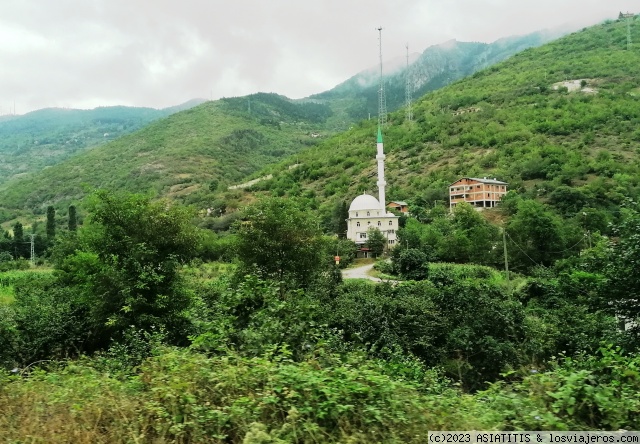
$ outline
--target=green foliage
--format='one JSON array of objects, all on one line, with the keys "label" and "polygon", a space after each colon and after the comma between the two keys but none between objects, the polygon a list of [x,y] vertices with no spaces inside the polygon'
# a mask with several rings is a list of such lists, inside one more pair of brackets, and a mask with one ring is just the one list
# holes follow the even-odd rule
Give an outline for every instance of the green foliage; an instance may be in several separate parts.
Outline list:
[{"label": "green foliage", "polygon": [[196,104],[192,103],[183,106],[159,110],[148,108],[139,108],[118,106],[114,107],[102,107],[91,110],[79,110],[52,108],[39,110],[20,116],[4,117],[0,123],[0,184],[16,176],[35,172],[65,161],[66,159],[141,128],[153,121]]},{"label": "green foliage", "polygon": [[640,403],[636,395],[640,387],[640,362],[638,356],[624,356],[619,348],[608,346],[601,348],[597,355],[574,358],[566,357],[553,362],[550,370],[543,372],[533,371],[521,381],[513,384],[499,383],[481,395],[486,399],[488,408],[494,411],[494,417],[500,417],[504,425],[510,429],[526,430],[530,429],[543,430],[601,430],[636,429],[640,423]]},{"label": "green foliage", "polygon": [[[415,103],[414,113],[417,119],[410,125],[403,121],[403,111],[390,114],[385,134],[385,149],[389,159],[387,169],[389,199],[410,200],[412,214],[422,222],[436,222],[432,214],[434,202],[447,203],[447,186],[461,176],[496,177],[507,182],[514,195],[547,203],[549,213],[563,217],[545,221],[552,229],[550,238],[533,259],[546,266],[558,259],[578,253],[583,244],[575,246],[586,226],[577,220],[588,207],[597,217],[589,231],[606,233],[608,221],[614,221],[625,198],[639,196],[637,128],[640,114],[639,81],[633,68],[640,60],[640,53],[625,51],[626,29],[624,24],[614,22],[569,35],[539,48],[524,51],[495,66],[424,96]],[[349,131],[296,155],[302,166],[296,170],[296,180],[290,183],[281,182],[278,192],[283,195],[307,188],[319,195],[330,191],[333,200],[349,199],[361,192],[375,187],[375,178],[370,174],[374,164],[375,122],[363,121]],[[411,244],[436,261],[496,263],[493,246],[495,229],[473,231],[438,221],[423,237],[422,245]],[[526,270],[535,264],[511,243],[515,269]],[[586,83],[585,90],[566,92],[554,89],[554,85],[568,80]],[[263,170],[274,175],[274,183],[288,175],[291,161]],[[534,229],[526,234],[527,239],[514,239],[528,255],[531,251],[527,245],[536,243]],[[502,207],[508,213],[516,213],[514,201],[509,196]]]},{"label": "green foliage", "polygon": [[521,304],[507,294],[493,270],[484,267],[429,264],[429,281],[401,284],[394,287],[367,283],[346,283],[327,313],[329,325],[343,332],[347,340],[366,345],[368,349],[387,357],[389,352],[397,349],[413,355],[430,364],[443,366],[448,375],[461,382],[469,389],[477,389],[487,381],[497,380],[502,369],[519,364],[518,346],[523,338],[524,311]]},{"label": "green foliage", "polygon": [[[528,269],[536,265],[550,266],[556,260],[570,255],[572,246],[568,243],[564,232],[568,227],[563,225],[561,219],[538,202],[531,200],[523,200],[518,203],[516,214],[512,217],[507,225],[506,230],[510,242],[508,246],[510,262],[513,264],[513,268]],[[579,244],[582,238],[581,234],[578,238]],[[572,245],[577,248],[579,252],[579,245]]]},{"label": "green foliage", "polygon": [[27,434],[33,439],[56,443],[73,441],[81,444],[141,442],[221,443],[308,442],[323,444],[346,442],[357,444],[380,442],[392,444],[425,442],[427,430],[451,428],[454,424],[466,429],[478,429],[491,426],[480,419],[481,405],[468,397],[462,396],[433,377],[433,395],[422,394],[415,385],[386,375],[376,363],[352,355],[343,360],[330,355],[319,355],[299,363],[291,361],[285,353],[248,358],[233,354],[209,357],[186,350],[163,349],[142,364],[138,377],[119,380],[99,371],[100,360],[85,360],[45,371],[33,370],[28,378],[3,378],[0,382],[0,440],[10,442],[23,439]]},{"label": "green foliage", "polygon": [[181,264],[188,262],[197,253],[198,233],[191,223],[192,213],[187,209],[160,203],[151,203],[148,197],[136,195],[115,194],[99,190],[94,196],[89,224],[79,235],[77,249],[73,254],[63,259],[59,267],[61,283],[73,287],[90,311],[90,317],[93,327],[115,334],[132,325],[144,330],[172,325],[173,340],[177,340],[182,335],[185,322],[183,311],[188,307],[190,298],[181,283],[179,272]]},{"label": "green foliage", "polygon": [[46,230],[47,238],[50,240],[54,238],[55,236],[56,221],[55,220],[55,208],[52,206],[48,206],[47,209],[47,215]]},{"label": "green foliage", "polygon": [[364,245],[373,253],[375,257],[379,257],[384,251],[387,245],[387,240],[383,233],[375,227],[370,227],[367,232],[367,239]]},{"label": "green foliage", "polygon": [[0,354],[0,364],[4,367],[19,365],[23,366],[39,360],[65,357],[72,353],[78,353],[92,332],[87,321],[87,308],[78,304],[70,291],[57,286],[55,278],[49,275],[31,273],[17,280],[14,284],[15,299],[2,313],[0,332],[1,341],[7,345]]},{"label": "green foliage", "polygon": [[319,222],[308,212],[303,211],[299,203],[291,199],[275,198],[266,198],[245,210],[245,220],[237,224],[237,253],[246,270],[251,270],[254,266],[262,276],[271,278],[290,287],[306,287],[322,268],[324,252],[322,248]]},{"label": "green foliage", "polygon": [[398,254],[394,254],[394,267],[397,271],[404,279],[415,280],[423,280],[427,278],[428,274],[428,260],[427,255],[418,249],[412,248],[407,249],[403,248],[398,250]]},{"label": "green foliage", "polygon": [[227,278],[204,285],[201,291],[202,300],[196,323],[199,334],[194,339],[194,344],[200,349],[208,351],[234,349],[248,356],[258,356],[274,349],[287,348],[293,356],[299,359],[318,343],[319,339],[324,335],[318,321],[319,302],[301,291],[292,291],[284,294],[276,282],[262,280],[254,276],[246,276],[241,281],[231,282]]},{"label": "green foliage", "polygon": [[407,220],[405,227],[399,230],[399,243],[400,247],[416,249],[422,252],[429,261],[439,262],[474,263],[492,265],[496,263],[496,251],[495,247],[498,239],[498,230],[468,204],[458,204],[455,209],[452,218],[438,208],[422,215],[427,224],[420,223],[416,218]]},{"label": "green foliage", "polygon": [[[36,209],[52,203],[59,210],[87,195],[91,190],[102,188],[148,193],[202,206],[209,205],[218,188],[225,190],[228,184],[239,183],[265,165],[279,161],[283,158],[317,142],[311,133],[323,131],[323,112],[315,112],[315,108],[328,109],[326,105],[296,103],[273,94],[252,95],[252,111],[248,112],[246,106],[237,106],[238,101],[246,104],[246,99],[226,99],[211,101],[152,123],[135,133],[126,135],[103,146],[82,152],[43,171],[29,175],[28,179],[20,177],[2,185],[0,207]],[[214,180],[219,183],[215,190],[210,190],[209,186]]]},{"label": "green foliage", "polygon": [[620,317],[622,322],[626,324],[626,329],[633,335],[636,344],[640,344],[640,327],[638,323],[640,316],[640,305],[638,301],[640,290],[640,277],[637,264],[640,251],[640,214],[637,203],[631,201],[625,210],[622,221],[616,228],[617,240],[609,242],[609,248],[606,253],[603,273],[607,283],[601,287],[598,296],[602,308]]},{"label": "green foliage", "polygon": [[77,214],[75,205],[70,205],[68,208],[68,231],[73,232],[77,230]]}]

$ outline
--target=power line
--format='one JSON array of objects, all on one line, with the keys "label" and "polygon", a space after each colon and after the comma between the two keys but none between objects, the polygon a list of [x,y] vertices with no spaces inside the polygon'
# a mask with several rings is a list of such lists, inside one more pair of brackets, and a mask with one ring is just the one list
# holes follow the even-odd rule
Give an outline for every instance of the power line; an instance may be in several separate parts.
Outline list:
[{"label": "power line", "polygon": [[511,237],[505,230],[505,232],[507,236],[525,256],[531,260],[535,265],[541,266],[545,267],[543,266],[545,265],[539,264],[526,253]]}]

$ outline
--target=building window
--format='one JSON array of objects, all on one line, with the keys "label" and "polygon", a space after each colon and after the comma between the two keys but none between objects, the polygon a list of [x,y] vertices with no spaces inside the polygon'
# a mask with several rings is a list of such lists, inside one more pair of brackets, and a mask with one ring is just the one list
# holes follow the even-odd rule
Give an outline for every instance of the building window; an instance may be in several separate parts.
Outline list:
[{"label": "building window", "polygon": [[370,216],[370,212],[367,212],[367,216]]},{"label": "building window", "polygon": [[368,220],[367,225],[370,225],[372,223],[369,221]]},{"label": "building window", "polygon": [[367,235],[367,233],[359,233],[359,238],[362,239],[366,239]]},{"label": "building window", "polygon": [[358,227],[360,227],[360,222],[357,222],[356,225]]},{"label": "building window", "polygon": [[393,230],[388,230],[389,235],[390,234],[394,234],[395,232],[395,230],[391,229]]},{"label": "building window", "polygon": [[389,226],[392,226],[393,225],[393,221],[391,221],[393,220],[389,221]]},{"label": "building window", "polygon": [[382,222],[380,221],[378,221],[378,226],[382,226]]},{"label": "building window", "polygon": [[357,213],[356,211],[355,216],[358,217],[358,212]]},{"label": "building window", "polygon": [[388,244],[390,244],[390,245],[395,243],[395,240],[390,240],[389,239]]}]

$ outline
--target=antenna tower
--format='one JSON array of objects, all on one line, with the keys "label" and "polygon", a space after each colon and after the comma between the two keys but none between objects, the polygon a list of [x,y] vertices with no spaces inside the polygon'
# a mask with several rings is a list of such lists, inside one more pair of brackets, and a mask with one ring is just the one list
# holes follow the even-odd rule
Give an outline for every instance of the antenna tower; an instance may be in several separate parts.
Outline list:
[{"label": "antenna tower", "polygon": [[378,123],[381,128],[386,124],[387,120],[387,116],[386,101],[384,87],[382,59],[382,27],[376,28],[379,32],[379,50],[380,72],[380,78],[378,96],[379,101],[378,119]]},{"label": "antenna tower", "polygon": [[412,78],[409,65],[409,46],[407,42],[406,49],[406,56],[407,64],[405,74],[406,72],[406,120],[410,122],[413,120],[412,101]]},{"label": "antenna tower", "polygon": [[626,18],[627,24],[627,50],[630,50],[631,48],[632,43],[631,38],[631,26],[635,15],[636,14],[627,12],[628,13],[622,14],[621,13],[622,18]]}]

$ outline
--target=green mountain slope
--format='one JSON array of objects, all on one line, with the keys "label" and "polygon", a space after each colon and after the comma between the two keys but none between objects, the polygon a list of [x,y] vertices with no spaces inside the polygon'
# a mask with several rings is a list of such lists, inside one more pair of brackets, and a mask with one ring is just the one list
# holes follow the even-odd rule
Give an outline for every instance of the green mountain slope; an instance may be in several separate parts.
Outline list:
[{"label": "green mountain slope", "polygon": [[[503,60],[527,48],[539,46],[563,35],[562,31],[544,31],[521,36],[513,36],[501,39],[491,43],[451,41],[429,47],[420,54],[411,56],[408,69],[405,58],[387,62],[384,77],[387,107],[392,112],[403,106],[405,102],[406,81],[409,74],[413,90],[413,97],[419,97]],[[379,70],[377,66],[357,74],[330,90],[310,97],[331,104],[337,110],[343,111],[345,121],[358,121],[377,114],[378,106]]]},{"label": "green mountain slope", "polygon": [[[612,22],[579,31],[538,48],[526,50],[501,63],[421,98],[415,105],[415,122],[406,122],[402,111],[390,114],[390,122],[385,131],[385,150],[387,154],[387,197],[430,204],[435,200],[447,200],[447,185],[462,176],[480,177],[491,176],[509,182],[511,188],[546,200],[568,216],[588,207],[614,209],[627,198],[640,196],[640,75],[637,70],[640,60],[640,44],[627,51],[625,22]],[[301,166],[293,170],[286,169],[294,160],[285,161],[278,167],[267,169],[258,174],[274,173],[273,179],[255,184],[254,191],[265,190],[278,194],[300,194],[319,197],[323,200],[348,199],[366,190],[375,191],[375,121],[365,121],[352,130],[325,142],[316,149],[300,153],[298,157]],[[639,41],[640,35],[636,20],[632,29],[632,40]]]},{"label": "green mountain slope", "polygon": [[141,128],[153,121],[199,104],[203,101],[191,101],[181,105],[160,110],[147,108],[116,106],[117,107],[102,107],[91,110],[65,109],[54,108],[38,110],[19,116],[7,116],[0,121],[0,184],[9,180],[13,177],[40,170],[45,167],[55,165],[76,154],[93,147],[103,144]]},{"label": "green mountain slope", "polygon": [[0,207],[10,208],[41,209],[47,205],[63,206],[80,198],[96,187],[142,192],[152,191],[158,195],[181,199],[188,194],[190,201],[206,201],[206,196],[217,186],[238,181],[254,171],[297,151],[302,147],[316,143],[318,130],[332,112],[327,106],[311,103],[296,103],[275,94],[256,94],[245,98],[235,98],[206,103],[155,122],[137,132],[120,138],[110,143],[80,154],[64,162],[27,177],[15,179],[0,186]]},{"label": "green mountain slope", "polygon": [[[90,148],[98,146],[141,128],[152,121],[201,103],[189,102],[183,105],[162,110],[120,107],[100,108],[91,111],[56,109],[47,109],[16,117],[8,116],[0,121],[0,187],[4,182],[20,179],[13,184],[6,184],[6,198],[0,197],[0,205],[22,206],[21,200],[30,208],[45,202],[56,201],[69,195],[80,196],[82,192],[68,193],[69,180],[52,182],[45,179],[49,174],[58,179],[62,170],[45,171],[41,174],[29,175],[56,165]],[[346,130],[377,106],[377,82],[372,80],[370,72],[364,71],[328,92],[297,101],[273,100],[275,96],[259,95],[253,98],[236,99],[242,104],[235,110],[249,112],[261,118],[250,120],[258,125],[277,122],[273,118],[283,113],[291,118],[312,124],[317,137]],[[414,62],[411,68],[416,94],[439,87],[476,70],[505,58],[520,49],[534,45],[553,37],[553,33],[537,33],[527,36],[505,38],[492,44],[451,42],[429,48]],[[400,108],[404,100],[405,72],[391,69],[393,73],[386,77],[389,110]],[[79,168],[73,161],[61,167],[75,169],[74,181],[84,181],[92,186],[100,176],[92,173],[91,169]],[[165,176],[138,181],[163,193]],[[280,160],[279,156],[297,151],[276,149],[274,155],[260,160],[270,162]],[[47,192],[32,194],[40,182],[48,183]],[[129,180],[112,182],[111,186],[129,185]],[[240,177],[226,170],[223,179]],[[243,174],[254,170],[244,168],[235,172]],[[91,176],[84,180],[85,171],[91,172]],[[264,110],[265,100],[269,102],[266,106],[274,109]],[[122,160],[125,165],[128,161],[125,155]],[[294,141],[285,141],[285,146]]]}]

